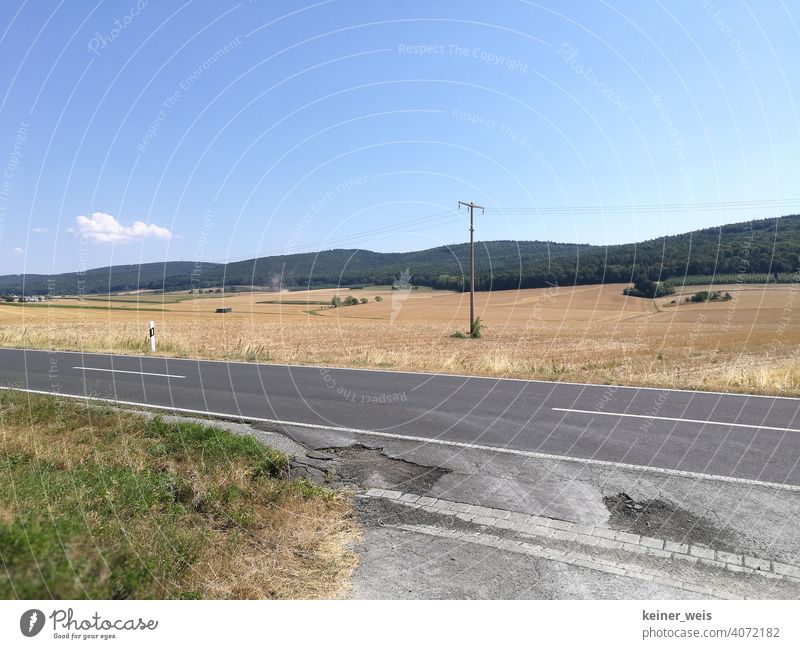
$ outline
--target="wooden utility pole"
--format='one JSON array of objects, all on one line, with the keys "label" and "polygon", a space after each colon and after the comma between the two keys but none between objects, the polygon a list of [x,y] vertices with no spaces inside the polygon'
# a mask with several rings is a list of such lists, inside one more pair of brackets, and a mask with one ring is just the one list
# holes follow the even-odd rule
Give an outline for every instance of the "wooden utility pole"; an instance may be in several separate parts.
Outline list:
[{"label": "wooden utility pole", "polygon": [[459,201],[459,210],[462,204],[469,208],[470,214],[470,317],[469,335],[472,336],[474,332],[474,325],[475,321],[474,314],[475,269],[474,260],[474,209],[481,209],[484,213],[484,208],[472,202],[467,202]]}]

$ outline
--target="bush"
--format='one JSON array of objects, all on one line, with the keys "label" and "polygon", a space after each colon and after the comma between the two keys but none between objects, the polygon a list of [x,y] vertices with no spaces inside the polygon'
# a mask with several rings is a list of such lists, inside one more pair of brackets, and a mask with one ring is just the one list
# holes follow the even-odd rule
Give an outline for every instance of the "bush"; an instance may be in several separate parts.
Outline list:
[{"label": "bush", "polygon": [[359,302],[362,304],[365,304],[369,302],[368,298],[360,298]]},{"label": "bush", "polygon": [[349,295],[344,299],[343,304],[345,306],[350,306],[355,305],[359,303],[359,299],[351,295]]},{"label": "bush", "polygon": [[696,303],[721,300],[724,301],[732,300],[732,296],[727,291],[724,295],[717,291],[699,291],[687,300]]},{"label": "bush", "polygon": [[338,295],[337,297],[336,295],[332,297],[331,301],[331,305],[334,309],[342,305],[342,300]]},{"label": "bush", "polygon": [[627,296],[647,298],[652,299],[674,294],[675,290],[672,286],[668,285],[663,282],[655,282],[650,280],[644,276],[635,279],[634,286],[623,289],[623,294]]},{"label": "bush", "polygon": [[374,298],[376,302],[380,302],[384,300],[383,299],[382,296],[375,296],[375,298]]},{"label": "bush", "polygon": [[474,338],[482,338],[482,325],[481,318],[479,317],[474,320],[471,324],[469,337]]}]

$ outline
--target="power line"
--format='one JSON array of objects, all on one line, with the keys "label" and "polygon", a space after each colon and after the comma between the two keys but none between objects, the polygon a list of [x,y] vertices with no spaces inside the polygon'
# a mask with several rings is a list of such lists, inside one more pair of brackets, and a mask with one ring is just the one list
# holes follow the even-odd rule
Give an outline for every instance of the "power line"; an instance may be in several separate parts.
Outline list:
[{"label": "power line", "polygon": [[694,211],[713,211],[731,209],[762,209],[793,206],[800,206],[800,198],[792,199],[776,199],[745,201],[693,203],[638,204],[604,205],[557,206],[501,207],[488,208],[486,212],[495,213],[526,213],[549,214],[563,214],[644,212],[648,213],[659,212]]}]

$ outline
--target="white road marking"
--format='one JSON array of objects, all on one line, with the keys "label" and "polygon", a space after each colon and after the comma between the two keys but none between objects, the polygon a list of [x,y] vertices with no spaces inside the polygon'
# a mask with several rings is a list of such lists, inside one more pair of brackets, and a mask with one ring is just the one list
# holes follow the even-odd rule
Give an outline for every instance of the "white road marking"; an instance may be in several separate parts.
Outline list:
[{"label": "white road marking", "polygon": [[536,459],[551,460],[640,472],[649,472],[663,475],[772,488],[800,493],[800,485],[767,482],[751,479],[631,464],[601,460],[566,456],[462,442],[335,426],[273,419],[235,414],[159,405],[105,398],[69,394],[58,392],[4,386],[0,386],[0,390],[15,391],[56,396],[108,403],[120,406],[136,406],[150,409],[236,420],[246,422],[259,422],[285,426],[293,426],[407,441],[490,452]]},{"label": "white road marking", "polygon": [[72,369],[75,369],[87,371],[112,372],[117,373],[123,373],[140,375],[165,377],[174,378],[181,378],[179,379],[187,378],[183,375],[179,375],[149,372],[133,371],[114,369],[99,368],[80,366],[73,366]]},{"label": "white road marking", "polygon": [[588,410],[561,408],[553,408],[550,410],[562,412],[609,416],[659,420],[721,426],[747,428],[753,429],[800,433],[800,429],[760,425],[746,424],[731,422],[670,417],[645,415]]}]

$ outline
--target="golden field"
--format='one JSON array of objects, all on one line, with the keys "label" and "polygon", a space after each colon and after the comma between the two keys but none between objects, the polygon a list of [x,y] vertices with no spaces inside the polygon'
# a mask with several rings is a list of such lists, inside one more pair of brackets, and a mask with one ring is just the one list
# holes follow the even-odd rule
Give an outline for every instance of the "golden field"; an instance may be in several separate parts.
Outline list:
[{"label": "golden field", "polygon": [[[476,310],[484,325],[482,339],[452,339],[454,331],[466,331],[470,295],[432,290],[392,291],[388,287],[356,290],[331,289],[296,292],[189,296],[176,294],[161,295],[89,296],[82,302],[70,297],[39,305],[0,305],[0,346],[26,347],[146,354],[148,321],[156,320],[158,353],[170,356],[429,371],[599,383],[612,383],[800,395],[800,372],[796,361],[800,330],[798,286],[790,285],[713,287],[731,293],[733,300],[687,305],[683,298],[707,287],[688,287],[680,294],[655,301],[624,297],[622,284],[476,293]],[[369,298],[369,303],[333,309],[326,306],[333,295]],[[214,314],[216,306],[233,307],[230,314]]]}]

